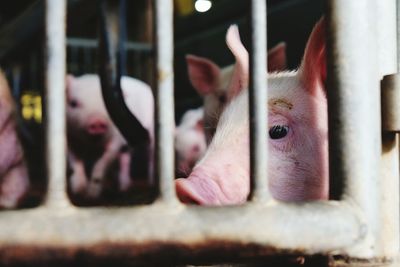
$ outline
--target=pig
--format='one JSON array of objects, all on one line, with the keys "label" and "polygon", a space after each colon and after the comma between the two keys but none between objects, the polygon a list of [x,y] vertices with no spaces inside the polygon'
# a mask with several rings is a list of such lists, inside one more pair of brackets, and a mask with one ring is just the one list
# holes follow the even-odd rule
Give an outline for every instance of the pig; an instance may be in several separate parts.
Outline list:
[{"label": "pig", "polygon": [[207,147],[203,124],[204,110],[201,106],[200,108],[194,109],[189,110],[183,115],[179,125],[175,130],[175,149],[177,157],[177,165],[178,173],[187,174],[190,172],[196,162],[202,157],[205,152]]},{"label": "pig", "polygon": [[[232,76],[233,75],[234,65],[231,65],[221,68],[209,59],[192,55],[187,55],[186,58],[189,80],[200,96],[204,97],[204,121],[207,144],[209,144],[215,132],[215,125],[217,125],[220,115],[224,107],[227,103],[230,94],[227,89]],[[286,44],[281,42],[268,51],[268,70],[272,72],[286,69]]]},{"label": "pig", "polygon": [[[234,65],[228,66],[221,69],[211,60],[191,55],[187,55],[187,60],[189,77],[193,86],[195,87],[199,94],[204,96],[204,108],[187,111],[183,117],[180,125],[176,128],[175,137],[175,149],[177,157],[177,174],[188,174],[191,170],[196,162],[203,156],[206,149],[206,145],[209,144],[215,130],[215,126],[224,107],[227,103],[229,94],[228,89],[229,81],[233,73]],[[268,52],[268,67],[271,71],[286,69],[286,62],[285,43],[280,43]],[[206,125],[203,127],[205,121]]]},{"label": "pig", "polygon": [[16,114],[15,104],[11,95],[7,81],[2,71],[0,71],[0,179],[0,208],[16,208],[26,196],[30,186],[30,181],[28,175],[28,171],[26,162],[24,158],[24,152],[17,133]]},{"label": "pig", "polygon": [[[322,18],[314,28],[308,40],[301,65],[297,71],[283,72],[268,75],[267,81],[268,85],[268,142],[269,156],[268,167],[269,187],[272,197],[280,201],[290,202],[301,201],[324,200],[328,199],[328,140],[327,103],[325,87],[326,73],[325,38],[324,20]],[[250,188],[248,100],[248,90],[242,90],[247,87],[248,73],[248,55],[240,41],[239,33],[236,27],[231,27],[227,34],[227,44],[235,56],[236,60],[234,75],[231,80],[229,90],[238,94],[224,111],[218,124],[216,133],[205,155],[196,165],[187,179],[181,178],[175,180],[177,195],[182,202],[203,205],[231,205],[240,204],[246,201]]]},{"label": "pig", "polygon": [[[70,179],[70,186],[72,194],[80,194],[91,198],[95,198],[101,195],[105,176],[110,175],[111,166],[116,162],[119,164],[118,177],[120,191],[126,191],[131,187],[132,181],[130,176],[131,152],[127,147],[127,142],[113,123],[107,112],[101,93],[101,87],[98,75],[88,74],[79,77],[75,77],[67,74],[66,81],[67,105],[67,126],[69,154],[69,160],[72,171]],[[125,101],[129,109],[148,132],[150,137],[148,167],[152,169],[154,134],[154,101],[151,89],[146,83],[124,75],[121,79],[121,85]],[[86,166],[93,164],[92,168]]]}]

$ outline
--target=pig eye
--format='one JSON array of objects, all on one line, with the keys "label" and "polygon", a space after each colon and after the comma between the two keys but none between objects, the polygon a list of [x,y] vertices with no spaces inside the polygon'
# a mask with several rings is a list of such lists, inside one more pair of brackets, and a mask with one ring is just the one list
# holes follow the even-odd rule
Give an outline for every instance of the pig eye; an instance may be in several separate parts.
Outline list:
[{"label": "pig eye", "polygon": [[218,97],[218,99],[221,104],[225,104],[226,102],[226,96],[224,95],[222,95]]},{"label": "pig eye", "polygon": [[69,103],[70,107],[74,108],[78,107],[78,101],[74,99],[70,100]]},{"label": "pig eye", "polygon": [[284,125],[275,125],[270,128],[269,133],[271,139],[280,139],[284,137],[288,134],[289,128],[288,126]]}]

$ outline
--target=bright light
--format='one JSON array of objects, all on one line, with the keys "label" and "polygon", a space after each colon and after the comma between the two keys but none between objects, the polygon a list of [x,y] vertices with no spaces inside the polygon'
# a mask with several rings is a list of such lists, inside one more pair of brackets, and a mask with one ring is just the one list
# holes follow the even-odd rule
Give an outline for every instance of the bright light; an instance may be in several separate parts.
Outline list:
[{"label": "bright light", "polygon": [[197,12],[207,12],[212,6],[212,2],[209,0],[197,0],[195,3],[195,8]]}]

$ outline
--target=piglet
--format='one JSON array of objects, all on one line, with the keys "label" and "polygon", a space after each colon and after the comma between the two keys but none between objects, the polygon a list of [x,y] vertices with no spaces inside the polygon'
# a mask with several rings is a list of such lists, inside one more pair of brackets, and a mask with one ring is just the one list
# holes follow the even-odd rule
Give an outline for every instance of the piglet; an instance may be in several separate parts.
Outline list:
[{"label": "piglet", "polygon": [[175,134],[175,147],[177,162],[177,170],[179,174],[188,174],[192,169],[195,164],[204,154],[206,150],[206,140],[204,132],[203,120],[204,114],[204,109],[202,107],[186,111],[182,118],[178,127],[176,127]]},{"label": "piglet", "polygon": [[[301,65],[298,71],[277,73],[268,75],[268,109],[269,117],[268,126],[269,132],[265,134],[268,139],[269,158],[268,165],[269,188],[273,197],[281,201],[301,201],[320,200],[328,198],[328,141],[327,102],[324,82],[326,77],[324,21],[320,20],[313,30],[307,44]],[[232,27],[228,30],[227,43],[236,59],[235,71],[231,81],[229,90],[238,94],[224,111],[217,126],[216,133],[204,157],[195,167],[187,179],[176,179],[176,188],[178,196],[183,202],[194,203],[202,205],[225,205],[240,204],[246,201],[249,193],[249,132],[248,109],[248,91],[244,90],[248,79],[248,59],[247,52],[241,44],[237,27]]]},{"label": "piglet", "polygon": [[5,208],[16,208],[28,191],[30,184],[26,162],[25,163],[23,149],[16,130],[16,114],[15,104],[11,95],[9,86],[3,72],[0,71],[0,179],[0,207]]},{"label": "piglet", "polygon": [[[215,127],[217,124],[224,107],[230,100],[232,94],[227,90],[234,71],[234,65],[231,65],[221,68],[209,59],[192,55],[187,55],[186,58],[187,63],[189,80],[200,96],[202,96],[204,100],[204,118],[205,132],[208,145],[215,132]],[[286,43],[281,42],[268,51],[268,71],[272,72],[286,69]]]},{"label": "piglet", "polygon": [[[128,148],[125,140],[111,120],[106,110],[101,93],[100,80],[98,76],[93,74],[87,74],[80,77],[75,77],[68,74],[66,79],[67,105],[67,119],[69,160],[72,171],[70,179],[70,186],[72,193],[85,195],[91,198],[97,197],[101,194],[105,177],[110,175],[111,166],[116,162],[119,164],[118,173],[119,187],[122,192],[130,188],[132,181],[130,176],[131,152]],[[151,88],[142,81],[124,76],[121,79],[121,85],[126,103],[129,109],[149,133],[150,137],[149,154],[148,167],[152,169],[153,131],[154,102]]]}]

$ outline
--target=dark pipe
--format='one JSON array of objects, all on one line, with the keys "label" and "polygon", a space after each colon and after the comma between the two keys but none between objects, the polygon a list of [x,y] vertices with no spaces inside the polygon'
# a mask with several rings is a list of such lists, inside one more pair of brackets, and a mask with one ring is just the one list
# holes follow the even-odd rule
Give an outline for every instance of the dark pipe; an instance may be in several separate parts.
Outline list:
[{"label": "dark pipe", "polygon": [[111,118],[122,134],[126,139],[131,147],[144,142],[149,142],[149,134],[147,131],[130,111],[126,105],[123,96],[120,83],[122,73],[125,66],[125,55],[123,47],[125,39],[124,27],[125,21],[125,0],[102,0],[100,3],[100,17],[99,21],[100,25],[99,52],[100,61],[99,74],[101,82],[102,93],[105,105]]}]

